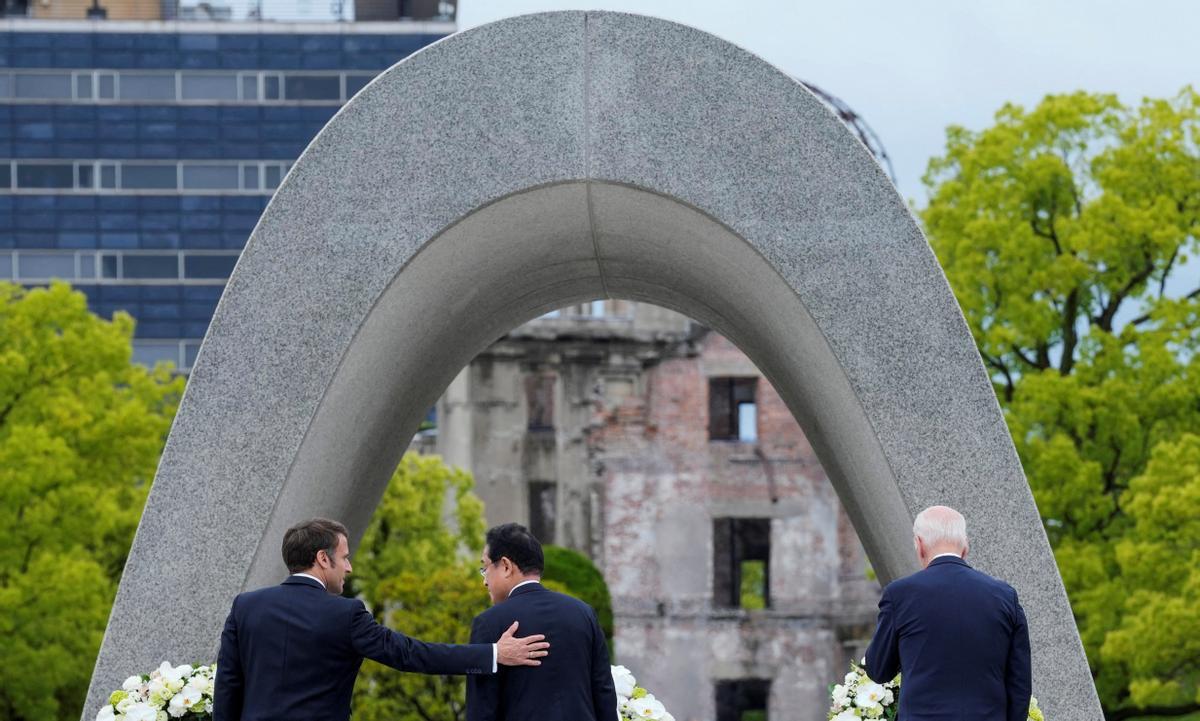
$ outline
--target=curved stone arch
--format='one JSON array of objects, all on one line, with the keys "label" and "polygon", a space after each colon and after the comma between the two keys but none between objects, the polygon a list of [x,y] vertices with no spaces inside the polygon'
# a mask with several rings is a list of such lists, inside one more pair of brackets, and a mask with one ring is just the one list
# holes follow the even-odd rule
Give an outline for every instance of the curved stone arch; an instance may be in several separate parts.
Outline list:
[{"label": "curved stone arch", "polygon": [[653,302],[697,318],[738,343],[777,388],[817,451],[883,580],[912,572],[911,519],[919,508],[944,501],[964,511],[971,525],[975,565],[1014,584],[1029,613],[1035,648],[1035,684],[1054,719],[1098,719],[1099,707],[1060,577],[986,373],[940,267],[903,202],[863,146],[804,88],[755,56],[705,33],[658,19],[614,13],[566,12],[517,17],[451,36],[392,67],[346,105],[304,152],[264,213],[226,288],[188,385],[132,548],[89,691],[88,711],[130,672],[171,660],[211,659],[230,599],[242,590],[277,582],[284,573],[277,545],[287,525],[315,513],[339,517],[361,533],[408,438],[457,371],[497,336],[551,308],[606,296]]}]

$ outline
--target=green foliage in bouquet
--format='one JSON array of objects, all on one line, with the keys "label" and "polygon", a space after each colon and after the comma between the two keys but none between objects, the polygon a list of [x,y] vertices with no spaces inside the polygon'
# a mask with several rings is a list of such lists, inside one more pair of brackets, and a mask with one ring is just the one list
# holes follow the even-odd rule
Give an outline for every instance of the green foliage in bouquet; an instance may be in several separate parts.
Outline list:
[{"label": "green foliage in bouquet", "polygon": [[[446,466],[439,457],[408,453],[401,460],[356,554],[349,593],[362,596],[378,620],[399,631],[422,640],[467,644],[473,617],[491,604],[476,568],[484,540],[483,504],[472,491],[473,481],[468,473]],[[360,721],[459,721],[465,717],[465,683],[462,676],[403,675],[369,660],[364,663],[355,688],[353,700],[354,717]],[[454,498],[453,525],[444,522],[447,494]]]},{"label": "green foliage in bouquet", "polygon": [[1200,536],[1200,461],[1196,434],[1200,424],[1200,291],[1194,278],[1200,223],[1200,95],[1187,87],[1172,99],[1147,99],[1130,108],[1111,95],[1080,93],[1047,97],[1031,110],[1008,104],[997,113],[994,126],[980,131],[949,128],[945,155],[931,161],[925,180],[931,195],[921,217],[988,368],[1058,561],[1108,721],[1148,714],[1178,715],[1200,710]]},{"label": "green foliage in bouquet", "polygon": [[545,565],[543,580],[547,586],[573,596],[585,602],[595,610],[609,646],[610,659],[615,659],[613,640],[613,617],[610,593],[602,574],[588,557],[574,550],[554,545],[543,546]]},{"label": "green foliage in bouquet", "polygon": [[5,529],[7,562],[0,569],[0,718],[33,721],[78,720],[118,582],[184,383],[165,366],[151,370],[131,364],[134,321],[123,312],[106,321],[88,311],[85,297],[61,282],[30,290],[0,281],[0,509],[0,525]]}]

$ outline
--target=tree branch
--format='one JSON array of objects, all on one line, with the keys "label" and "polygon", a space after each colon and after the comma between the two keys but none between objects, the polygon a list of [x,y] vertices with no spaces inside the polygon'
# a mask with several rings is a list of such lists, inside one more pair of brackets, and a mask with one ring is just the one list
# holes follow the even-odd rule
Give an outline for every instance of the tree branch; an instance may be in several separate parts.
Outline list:
[{"label": "tree branch", "polygon": [[[1130,321],[1130,325],[1140,325],[1150,321],[1150,314],[1147,313],[1135,318]],[[1184,300],[1192,300],[1200,296],[1200,288],[1196,288],[1181,299]]]},{"label": "tree branch", "polygon": [[1079,308],[1079,290],[1077,286],[1067,297],[1066,304],[1063,314],[1063,346],[1059,367],[1060,376],[1068,376],[1073,368],[1074,361],[1073,354],[1078,341],[1078,336],[1075,325],[1077,315]]},{"label": "tree branch", "polygon": [[1006,364],[1000,359],[989,355],[981,351],[981,355],[987,364],[1002,374],[1005,380],[1004,401],[1010,404],[1014,397],[1015,387],[1011,372]]},{"label": "tree branch", "polygon": [[1144,267],[1137,273],[1118,291],[1114,292],[1098,317],[1092,319],[1097,326],[1106,332],[1112,334],[1112,322],[1121,304],[1132,290],[1151,276],[1154,270],[1153,259],[1146,253]]},{"label": "tree branch", "polygon": [[1034,359],[1029,358],[1021,348],[1014,344],[1009,347],[1017,357],[1024,363],[1031,368],[1036,369],[1044,369],[1044,366],[1039,366],[1038,362]]}]

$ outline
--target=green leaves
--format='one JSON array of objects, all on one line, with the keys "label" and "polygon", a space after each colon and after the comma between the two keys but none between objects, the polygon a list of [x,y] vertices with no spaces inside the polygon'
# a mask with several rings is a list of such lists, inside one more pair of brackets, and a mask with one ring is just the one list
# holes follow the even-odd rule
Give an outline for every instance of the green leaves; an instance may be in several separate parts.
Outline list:
[{"label": "green leaves", "polygon": [[77,719],[117,584],[183,385],[165,366],[152,371],[130,364],[133,320],[120,313],[109,323],[88,312],[85,297],[61,283],[31,291],[0,281],[0,525],[6,529],[8,562],[0,566],[0,630],[6,642],[0,647],[0,719]]},{"label": "green leaves", "polygon": [[945,156],[932,161],[925,179],[932,195],[922,218],[994,382],[1067,587],[1107,715],[1125,717],[1133,706],[1184,711],[1199,703],[1200,645],[1196,568],[1200,566],[1200,490],[1200,440],[1200,367],[1197,360],[1200,283],[1172,293],[1186,259],[1196,255],[1200,222],[1200,95],[1187,87],[1175,97],[1126,108],[1114,96],[1079,93],[1048,97],[1032,111],[1010,105],[997,112],[995,125],[979,132],[950,128]]}]

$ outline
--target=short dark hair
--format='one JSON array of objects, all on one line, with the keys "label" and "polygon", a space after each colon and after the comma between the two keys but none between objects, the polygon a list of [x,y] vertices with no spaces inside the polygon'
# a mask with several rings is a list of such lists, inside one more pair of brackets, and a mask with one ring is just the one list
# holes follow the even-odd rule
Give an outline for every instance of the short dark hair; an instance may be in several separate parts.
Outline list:
[{"label": "short dark hair", "polygon": [[315,565],[318,551],[325,550],[332,560],[338,544],[338,536],[349,537],[346,527],[339,522],[323,518],[313,518],[293,526],[286,531],[283,539],[282,550],[283,559],[290,573],[301,572]]},{"label": "short dark hair", "polygon": [[524,574],[534,573],[541,574],[544,568],[544,554],[540,543],[526,527],[516,523],[508,523],[491,528],[486,535],[486,543],[489,556],[493,563],[506,556]]}]

